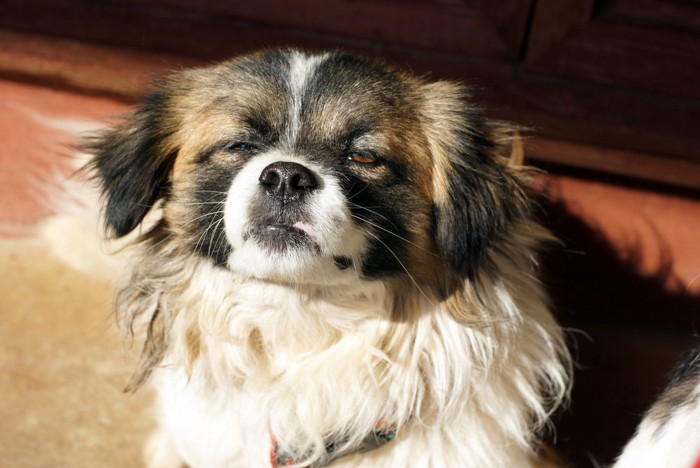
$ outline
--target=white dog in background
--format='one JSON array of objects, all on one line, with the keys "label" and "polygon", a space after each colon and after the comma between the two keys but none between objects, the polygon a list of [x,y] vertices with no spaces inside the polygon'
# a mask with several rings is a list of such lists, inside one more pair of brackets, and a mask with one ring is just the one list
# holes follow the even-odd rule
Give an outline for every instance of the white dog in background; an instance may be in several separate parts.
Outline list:
[{"label": "white dog in background", "polygon": [[688,355],[678,366],[666,389],[645,416],[634,437],[627,445],[613,468],[663,467],[668,468],[700,468],[700,348]]}]

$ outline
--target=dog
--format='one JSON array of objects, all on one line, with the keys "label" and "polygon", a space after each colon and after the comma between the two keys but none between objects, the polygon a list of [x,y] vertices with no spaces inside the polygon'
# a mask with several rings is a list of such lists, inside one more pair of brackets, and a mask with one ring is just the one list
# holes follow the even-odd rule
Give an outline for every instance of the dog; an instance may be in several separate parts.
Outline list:
[{"label": "dog", "polygon": [[185,70],[162,80],[125,121],[95,136],[88,144],[92,158],[88,168],[101,187],[104,223],[111,238],[131,237],[127,272],[115,295],[115,312],[121,324],[144,339],[142,356],[128,388],[133,391],[148,381],[156,391],[158,430],[148,444],[147,465],[206,467],[325,466],[527,467],[540,464],[541,437],[555,409],[568,397],[571,363],[562,331],[551,314],[546,293],[538,277],[538,251],[553,237],[533,219],[526,191],[532,174],[510,157],[522,150],[514,127],[483,119],[463,85],[445,81],[432,82],[382,62],[337,51],[316,53],[290,49],[255,52],[208,68]]},{"label": "dog", "polygon": [[677,366],[666,388],[644,417],[634,436],[627,444],[613,468],[646,467],[691,468],[700,468],[700,347],[687,354]]}]

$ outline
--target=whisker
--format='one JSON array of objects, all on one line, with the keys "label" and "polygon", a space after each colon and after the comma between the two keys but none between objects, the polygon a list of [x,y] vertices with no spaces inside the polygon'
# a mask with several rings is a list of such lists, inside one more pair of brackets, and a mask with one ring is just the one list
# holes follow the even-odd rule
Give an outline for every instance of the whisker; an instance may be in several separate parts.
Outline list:
[{"label": "whisker", "polygon": [[221,210],[210,212],[190,220],[182,226],[188,226],[194,223],[198,220],[208,217],[214,217],[220,214],[219,219],[216,219],[209,221],[208,226],[200,236],[195,244],[195,248],[197,251],[204,241],[208,232],[213,228],[215,229],[216,225],[224,219],[223,215],[225,211]]},{"label": "whisker", "polygon": [[348,203],[354,207],[355,207],[369,212],[376,216],[377,216],[385,220],[391,224],[394,228],[398,229],[398,227],[388,218],[377,212],[369,207],[364,207],[355,203],[350,202]]},{"label": "whisker", "polygon": [[[358,191],[347,198],[348,200],[349,201],[356,197],[370,186],[369,184],[365,184],[365,186]],[[354,188],[355,184],[353,181],[353,184],[350,189]]]},{"label": "whisker", "polygon": [[214,240],[209,244],[208,252],[208,256],[211,257],[213,247],[214,249],[221,235],[221,232],[217,232],[218,229],[221,224],[224,220],[224,217],[221,217],[216,223],[213,228],[214,235],[216,236]]},{"label": "whisker", "polygon": [[421,294],[428,302],[432,307],[436,307],[434,303],[430,299],[428,296],[418,284],[417,282],[400,259],[386,243],[385,243],[375,234],[367,230],[364,230],[367,234],[373,237],[385,247],[395,258],[399,264],[403,269],[406,273],[411,281]]},{"label": "whisker", "polygon": [[228,192],[222,191],[204,190],[197,190],[197,193],[211,193],[223,195],[228,195]]},{"label": "whisker", "polygon": [[364,222],[393,236],[415,247],[420,250],[425,252],[431,255],[436,258],[441,259],[441,257],[433,252],[399,235],[392,231],[387,229],[360,216],[352,214],[352,217],[359,220]]},{"label": "whisker", "polygon": [[175,235],[174,234],[173,232],[169,232],[165,237],[155,244],[153,244],[153,248],[158,247],[166,242]]},{"label": "whisker", "polygon": [[197,221],[201,219],[205,218],[209,216],[222,215],[225,213],[223,210],[218,210],[216,211],[212,211],[196,217],[187,221],[183,226],[188,226],[195,223]]},{"label": "whisker", "polygon": [[205,240],[208,232],[211,230],[215,223],[216,222],[210,222],[206,229],[201,234],[196,242],[194,247],[195,251],[199,251],[200,247],[203,246]]},{"label": "whisker", "polygon": [[[224,227],[224,228],[219,230],[216,241],[216,248],[219,249],[226,247],[227,240],[225,226]],[[223,222],[223,217],[222,220]]]},{"label": "whisker", "polygon": [[207,201],[203,202],[181,203],[185,206],[190,206],[209,205],[222,205],[226,202],[224,201]]}]

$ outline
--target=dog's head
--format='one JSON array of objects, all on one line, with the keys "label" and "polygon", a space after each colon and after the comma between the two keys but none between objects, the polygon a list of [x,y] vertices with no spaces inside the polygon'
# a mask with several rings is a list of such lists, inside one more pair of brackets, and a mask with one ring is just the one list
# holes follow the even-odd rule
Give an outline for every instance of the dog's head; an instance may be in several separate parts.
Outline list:
[{"label": "dog's head", "polygon": [[423,283],[445,274],[473,278],[485,262],[487,249],[526,208],[517,177],[508,165],[498,129],[480,118],[468,103],[465,88],[448,82],[429,83],[379,63],[338,52],[313,56],[290,49],[249,55],[209,68],[189,70],[166,79],[124,125],[106,132],[93,143],[93,168],[104,188],[106,225],[118,238],[135,230],[155,204],[162,206],[162,219],[154,229],[164,231],[179,247],[241,275],[289,283],[338,284],[351,278],[370,279],[410,276]]}]

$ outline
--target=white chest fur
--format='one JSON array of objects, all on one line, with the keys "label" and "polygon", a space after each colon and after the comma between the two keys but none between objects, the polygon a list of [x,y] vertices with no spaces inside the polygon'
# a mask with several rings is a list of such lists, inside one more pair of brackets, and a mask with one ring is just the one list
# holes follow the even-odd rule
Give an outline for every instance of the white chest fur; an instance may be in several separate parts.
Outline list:
[{"label": "white chest fur", "polygon": [[[420,295],[402,301],[404,320],[391,319],[394,296],[383,283],[369,283],[329,296],[320,291],[306,291],[262,283],[231,284],[230,276],[199,271],[171,299],[166,291],[161,298],[171,310],[177,307],[169,334],[169,351],[153,378],[160,400],[160,425],[181,458],[192,467],[270,466],[271,433],[276,437],[283,453],[294,451],[311,459],[324,460],[328,442],[359,446],[377,422],[383,419],[400,424],[397,439],[375,451],[336,459],[334,466],[519,466],[529,466],[532,460],[530,429],[535,417],[546,419],[540,384],[547,380],[558,386],[564,373],[557,358],[558,338],[554,323],[536,294],[517,299],[499,286],[492,298],[493,306],[513,314],[512,319],[487,327],[460,326],[442,307],[432,305]],[[196,335],[198,354],[188,372],[187,344]]]},{"label": "white chest fur", "polygon": [[215,394],[187,377],[181,370],[164,368],[155,377],[154,383],[158,393],[158,417],[160,425],[170,443],[174,446],[179,456],[189,467],[245,467],[258,466],[269,466],[270,436],[265,411],[254,397],[238,391],[235,395]]},{"label": "white chest fur", "polygon": [[[361,294],[337,294],[332,303],[315,294],[302,294],[277,285],[255,284],[238,285],[235,294],[218,294],[232,288],[218,287],[215,278],[209,277],[206,299],[195,298],[200,307],[196,313],[186,310],[179,311],[173,325],[171,351],[153,379],[160,401],[160,422],[183,459],[191,466],[263,466],[268,463],[272,434],[289,447],[322,457],[328,440],[346,442],[348,432],[360,439],[370,433],[374,424],[388,413],[395,414],[395,398],[388,396],[391,373],[380,370],[390,367],[380,349],[380,341],[390,323],[387,317],[383,284],[367,284]],[[186,372],[184,341],[196,329],[200,352],[190,372]]]}]

